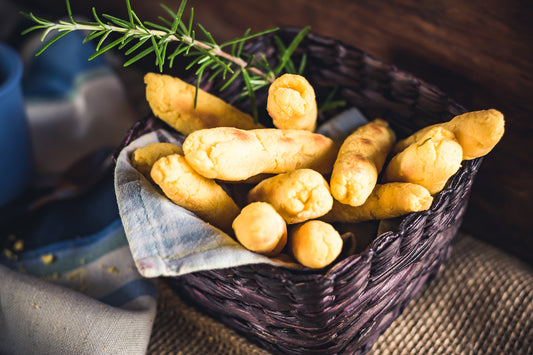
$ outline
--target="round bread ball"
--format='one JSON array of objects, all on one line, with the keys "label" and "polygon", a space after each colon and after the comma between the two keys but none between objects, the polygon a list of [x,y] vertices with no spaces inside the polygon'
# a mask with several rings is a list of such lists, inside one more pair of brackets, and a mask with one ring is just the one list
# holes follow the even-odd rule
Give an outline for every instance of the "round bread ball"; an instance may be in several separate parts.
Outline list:
[{"label": "round bread ball", "polygon": [[334,261],[340,255],[343,245],[343,241],[340,235],[331,224],[318,220],[311,220],[299,225],[292,230],[290,236],[291,250],[294,257],[298,262],[307,267],[317,269],[325,267]]},{"label": "round bread ball", "polygon": [[276,211],[273,206],[265,202],[253,202],[243,208],[240,213],[234,220],[232,226],[237,239],[246,249],[269,256],[274,256],[280,253],[287,242],[287,229],[285,221]]}]

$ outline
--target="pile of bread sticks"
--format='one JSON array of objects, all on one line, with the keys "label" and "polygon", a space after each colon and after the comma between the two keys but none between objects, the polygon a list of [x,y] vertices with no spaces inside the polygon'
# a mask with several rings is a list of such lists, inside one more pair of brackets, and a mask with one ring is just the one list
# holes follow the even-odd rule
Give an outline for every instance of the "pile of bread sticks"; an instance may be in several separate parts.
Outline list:
[{"label": "pile of bread sticks", "polygon": [[[266,128],[254,121],[252,117],[220,99],[177,78],[149,72],[145,77],[147,100],[154,114],[186,137],[182,147],[168,143],[153,143],[135,150],[130,157],[132,164],[169,199],[232,236],[249,250],[273,257],[285,250],[299,263],[309,268],[322,268],[332,263],[340,255],[344,241],[334,226],[335,222],[356,223],[371,220],[383,220],[430,209],[434,195],[441,191],[450,177],[458,171],[463,160],[473,159],[487,154],[500,140],[504,132],[504,116],[495,109],[469,112],[455,117],[450,121],[426,127],[399,142],[386,120],[377,118],[353,131],[340,146],[331,139],[315,132],[317,119],[317,106],[314,89],[303,76],[290,74],[279,76],[268,89],[267,109],[275,128]],[[239,199],[222,186],[236,186],[244,197]]]}]

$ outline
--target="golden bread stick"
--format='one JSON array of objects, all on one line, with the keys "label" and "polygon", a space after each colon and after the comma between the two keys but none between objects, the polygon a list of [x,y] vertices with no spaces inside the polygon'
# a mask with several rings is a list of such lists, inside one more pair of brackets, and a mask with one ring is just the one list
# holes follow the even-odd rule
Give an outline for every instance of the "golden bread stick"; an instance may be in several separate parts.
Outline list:
[{"label": "golden bread stick", "polygon": [[304,223],[293,228],[290,232],[289,238],[291,251],[295,259],[301,264],[307,267],[316,269],[325,267],[330,264],[338,257],[342,250],[343,245],[343,241],[339,233],[329,224],[325,222],[317,220],[312,220]]},{"label": "golden bread stick", "polygon": [[150,173],[152,167],[155,162],[162,157],[173,154],[178,154],[183,155],[182,147],[171,143],[161,142],[157,142],[155,143],[151,143],[145,146],[135,149],[132,154],[130,159],[133,166],[146,177],[151,180]]},{"label": "golden bread stick", "polygon": [[384,184],[377,184],[375,188],[364,204],[356,207],[348,205],[335,201],[332,208],[329,213],[322,217],[321,220],[332,222],[357,223],[370,220],[378,220],[398,217],[413,212],[423,211],[429,209],[432,203],[433,198],[427,189],[419,185],[411,183],[388,183]]},{"label": "golden bread stick", "polygon": [[226,232],[231,231],[231,224],[233,220],[238,214],[240,210],[230,196],[225,192],[223,188],[214,181],[203,177],[196,173],[189,165],[183,156],[177,154],[173,154],[159,159],[154,164],[151,171],[152,180],[158,185],[166,196],[172,201],[178,205],[194,213],[207,222],[212,224],[217,227]]},{"label": "golden bread stick", "polygon": [[232,226],[234,232],[237,239],[246,249],[269,256],[274,256],[280,253],[287,243],[287,232],[286,223],[271,205],[265,202],[254,202],[244,207],[239,214],[234,220]]},{"label": "golden bread stick", "polygon": [[414,142],[402,151],[394,156],[388,164],[385,170],[383,177],[383,182],[411,182],[425,187],[433,195],[441,191],[450,177],[456,173],[460,168],[463,156],[463,152],[461,146],[452,132],[440,126],[434,126],[429,129]]},{"label": "golden bread stick", "polygon": [[331,209],[333,202],[329,187],[327,182],[321,174],[311,169],[298,169],[291,172],[280,174],[270,178],[265,179],[248,192],[248,202],[258,201],[262,201],[270,203],[288,224],[300,223],[310,219],[319,217],[325,214]]},{"label": "golden bread stick", "polygon": [[302,168],[310,168],[324,174],[331,172],[334,160],[337,153],[337,147],[331,139],[322,135],[302,130],[283,130],[272,128],[249,130],[242,130],[230,127],[219,127],[192,132],[184,141],[183,148],[185,156],[190,165],[200,174],[208,178],[232,181],[244,180],[261,173],[279,174]]},{"label": "golden bread stick", "polygon": [[267,100],[267,110],[273,121],[274,126],[281,129],[298,129],[314,131],[316,127],[317,115],[317,106],[314,89],[310,84],[303,76],[294,74],[285,74],[276,78],[269,88]]},{"label": "golden bread stick", "polygon": [[146,98],[153,113],[178,131],[186,135],[199,129],[223,126],[228,126],[246,129],[259,128],[263,126],[255,122],[253,118],[230,104],[211,94],[201,89],[198,90],[197,103],[195,108],[194,102],[196,87],[183,81],[178,78],[167,75],[152,73],[147,73],[144,78],[146,86]]},{"label": "golden bread stick", "polygon": [[398,141],[394,148],[394,152],[400,152],[415,141],[421,140],[419,137],[425,134],[429,130],[436,126],[441,126],[453,132],[457,139],[463,150],[463,160],[471,160],[488,154],[500,140],[504,133],[505,120],[503,114],[497,110],[493,109],[469,112],[456,116],[450,121],[426,127],[416,132],[410,136],[402,140]]},{"label": "golden bread stick", "polygon": [[334,198],[340,202],[354,206],[358,206],[363,204],[374,188],[379,174],[390,151],[395,141],[395,134],[385,120],[377,119],[358,128],[346,138],[341,147],[334,165],[330,180],[330,187]]}]

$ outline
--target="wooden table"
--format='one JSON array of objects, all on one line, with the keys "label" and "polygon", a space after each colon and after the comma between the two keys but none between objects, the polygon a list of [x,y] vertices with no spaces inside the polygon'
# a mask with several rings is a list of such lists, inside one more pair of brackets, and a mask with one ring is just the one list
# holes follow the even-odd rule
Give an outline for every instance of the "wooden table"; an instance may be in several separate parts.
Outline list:
[{"label": "wooden table", "polygon": [[[533,132],[533,30],[533,2],[526,0],[486,0],[482,1],[442,0],[417,1],[413,0],[373,1],[325,0],[235,0],[213,1],[190,0],[188,4],[195,8],[195,18],[221,42],[242,35],[248,27],[254,32],[282,25],[311,26],[313,32],[338,39],[362,49],[378,59],[393,64],[440,88],[469,110],[496,108],[503,112],[506,118],[506,132],[503,139],[493,152],[485,159],[473,188],[469,207],[463,226],[465,231],[517,255],[529,262],[533,262],[533,146],[529,138]],[[83,1],[71,0],[75,13],[90,16],[90,6],[95,6],[98,11],[124,16],[125,1]],[[34,12],[66,14],[63,0],[46,1],[27,0],[18,2]],[[149,0],[131,0],[133,9],[143,18],[155,19],[163,13],[157,3]],[[165,2],[170,7],[177,8],[178,2]]]}]

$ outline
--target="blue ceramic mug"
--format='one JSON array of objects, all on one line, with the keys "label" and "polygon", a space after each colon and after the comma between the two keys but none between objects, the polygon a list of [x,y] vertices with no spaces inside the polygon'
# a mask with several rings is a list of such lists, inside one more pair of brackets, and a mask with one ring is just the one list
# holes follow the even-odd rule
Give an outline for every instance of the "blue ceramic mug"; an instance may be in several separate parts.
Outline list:
[{"label": "blue ceramic mug", "polygon": [[23,69],[22,62],[17,52],[12,48],[4,43],[0,43],[0,152],[1,156],[0,185],[0,207],[12,201],[27,188],[33,174],[33,158],[30,134],[25,109],[21,85],[21,80]]}]

